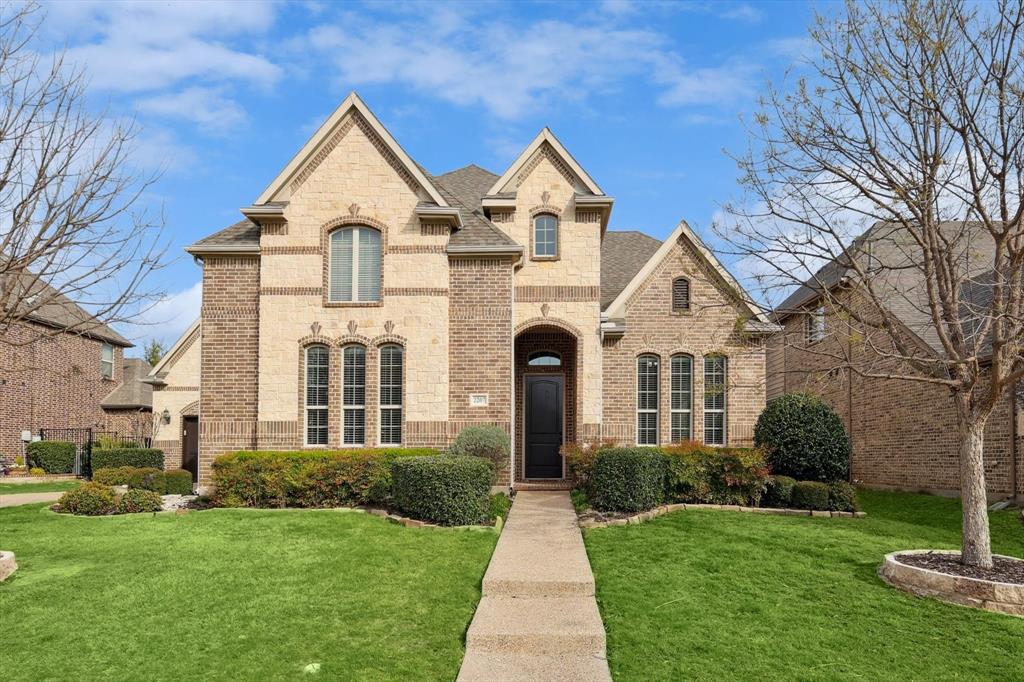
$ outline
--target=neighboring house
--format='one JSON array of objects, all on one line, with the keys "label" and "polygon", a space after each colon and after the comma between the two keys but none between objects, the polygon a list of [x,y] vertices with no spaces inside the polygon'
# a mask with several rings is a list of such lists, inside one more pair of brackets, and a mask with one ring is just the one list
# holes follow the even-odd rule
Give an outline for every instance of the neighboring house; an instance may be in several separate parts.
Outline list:
[{"label": "neighboring house", "polygon": [[753,424],[764,403],[765,335],[775,329],[683,221],[663,243],[636,232],[606,232],[613,201],[546,128],[500,176],[473,165],[434,177],[413,161],[354,93],[345,100],[250,207],[241,209],[246,218],[186,249],[204,264],[201,324],[178,343],[166,363],[154,369],[156,411],[173,415],[156,438],[170,451],[185,416],[199,416],[199,479],[205,485],[214,456],[241,448],[329,448],[390,445],[445,447],[466,425],[496,424],[513,435],[514,460],[502,475],[506,482],[556,484],[565,474],[559,447],[563,442],[602,438],[647,445],[692,438],[722,445],[750,445]]},{"label": "neighboring house", "polygon": [[[798,288],[776,310],[775,317],[785,330],[769,341],[767,400],[791,391],[808,391],[823,396],[843,419],[852,443],[852,479],[867,486],[954,493],[960,489],[955,407],[947,387],[907,380],[866,378],[837,365],[848,356],[854,366],[877,374],[893,365],[877,351],[886,337],[879,332],[867,331],[827,304],[829,297],[855,309],[861,293],[853,267],[834,260],[824,266],[803,286]],[[862,258],[861,269],[869,274],[878,295],[923,356],[943,354],[927,311],[924,278],[914,263],[915,246],[904,231],[888,223],[878,223],[856,240],[850,251]],[[989,419],[985,433],[985,482],[990,497],[1024,496],[1024,415],[1020,390],[1003,398]],[[992,240],[979,230],[972,230],[961,246],[971,280],[965,288],[965,306],[972,297],[985,296],[985,269],[993,263]]]},{"label": "neighboring house", "polygon": [[15,326],[0,341],[0,461],[10,464],[24,452],[23,431],[37,436],[41,429],[92,429],[102,431],[117,431],[121,436],[149,438],[151,402],[149,386],[141,383],[148,371],[148,364],[141,360],[125,359],[122,352],[133,344],[117,332],[95,319],[79,306],[36,280],[32,289],[41,291],[47,302],[31,312],[26,321]]}]

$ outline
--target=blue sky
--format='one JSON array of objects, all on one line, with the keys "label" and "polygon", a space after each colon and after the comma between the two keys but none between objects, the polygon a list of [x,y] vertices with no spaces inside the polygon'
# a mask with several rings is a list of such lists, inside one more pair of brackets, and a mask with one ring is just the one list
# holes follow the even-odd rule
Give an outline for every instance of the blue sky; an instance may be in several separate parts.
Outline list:
[{"label": "blue sky", "polygon": [[808,3],[703,2],[671,3],[618,1],[603,2],[433,3],[220,2],[142,3],[83,2],[46,4],[40,50],[67,46],[70,59],[88,72],[90,104],[114,117],[135,117],[141,127],[134,158],[141,171],[161,173],[145,201],[165,214],[171,253],[181,257],[153,282],[169,295],[148,317],[150,325],[126,332],[140,342],[153,336],[169,344],[198,316],[201,270],[180,250],[188,244],[241,218],[237,208],[250,204],[350,90],[356,90],[415,160],[436,174],[474,163],[500,174],[541,128],[547,124],[607,193],[616,198],[610,229],[637,229],[663,239],[682,217],[714,246],[709,224],[720,203],[738,196],[737,168],[722,151],[743,152],[747,143],[741,117],[749,118],[767,81],[779,83],[804,50],[811,9]]}]

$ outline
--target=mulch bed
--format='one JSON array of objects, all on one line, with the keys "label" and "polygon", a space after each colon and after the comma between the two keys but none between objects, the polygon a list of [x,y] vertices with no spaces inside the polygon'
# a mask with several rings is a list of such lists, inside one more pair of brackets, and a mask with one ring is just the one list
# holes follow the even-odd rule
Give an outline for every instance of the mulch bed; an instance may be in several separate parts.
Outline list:
[{"label": "mulch bed", "polygon": [[896,557],[899,562],[907,565],[936,571],[944,574],[985,580],[1017,584],[1024,584],[1024,560],[1017,560],[997,557],[993,557],[994,565],[992,569],[987,569],[963,565],[958,554],[928,553],[919,554],[901,554]]}]

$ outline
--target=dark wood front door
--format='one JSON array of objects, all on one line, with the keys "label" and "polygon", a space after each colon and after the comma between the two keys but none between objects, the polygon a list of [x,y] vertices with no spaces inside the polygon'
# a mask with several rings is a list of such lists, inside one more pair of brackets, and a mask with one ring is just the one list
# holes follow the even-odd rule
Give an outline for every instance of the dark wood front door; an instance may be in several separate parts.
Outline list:
[{"label": "dark wood front door", "polygon": [[563,438],[563,401],[564,379],[561,375],[526,375],[525,380],[525,429],[524,433],[525,453],[525,478],[562,478],[562,458],[559,451]]},{"label": "dark wood front door", "polygon": [[196,416],[184,416],[182,423],[182,468],[192,472],[194,482],[198,480],[199,446],[199,418]]}]

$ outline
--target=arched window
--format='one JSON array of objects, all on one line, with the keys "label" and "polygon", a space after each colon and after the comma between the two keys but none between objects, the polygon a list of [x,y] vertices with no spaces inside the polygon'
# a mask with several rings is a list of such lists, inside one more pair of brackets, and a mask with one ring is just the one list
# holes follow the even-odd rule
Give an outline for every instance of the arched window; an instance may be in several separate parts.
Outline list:
[{"label": "arched window", "polygon": [[704,443],[711,445],[725,445],[727,438],[727,421],[726,416],[727,394],[727,357],[720,355],[709,355],[704,358]]},{"label": "arched window", "polygon": [[528,366],[555,367],[562,366],[561,357],[559,353],[552,351],[538,351],[528,354]]},{"label": "arched window", "polygon": [[402,441],[403,347],[396,345],[385,345],[380,348],[379,398],[380,420],[380,445],[401,445]]},{"label": "arched window", "polygon": [[680,277],[673,280],[672,285],[672,312],[687,312],[690,308],[690,283],[688,278]]},{"label": "arched window", "polygon": [[674,355],[671,359],[671,441],[675,443],[692,439],[692,385],[693,381],[692,366],[692,358],[688,355]]},{"label": "arched window", "polygon": [[320,345],[307,347],[305,352],[306,384],[305,396],[306,418],[306,445],[326,445],[328,441],[328,396],[329,374],[329,351],[327,347]]},{"label": "arched window", "polygon": [[659,372],[660,359],[654,355],[642,355],[637,358],[637,445],[658,445],[658,440]]},{"label": "arched window", "polygon": [[365,443],[365,362],[366,352],[364,347],[359,345],[350,345],[343,348],[343,379],[342,394],[343,444],[348,445],[361,445]]},{"label": "arched window", "polygon": [[558,258],[558,218],[551,214],[538,214],[534,219],[534,257],[541,258]]},{"label": "arched window", "polygon": [[380,300],[381,286],[381,233],[375,229],[363,226],[353,226],[336,230],[330,233],[329,274],[329,302],[375,302]]}]

